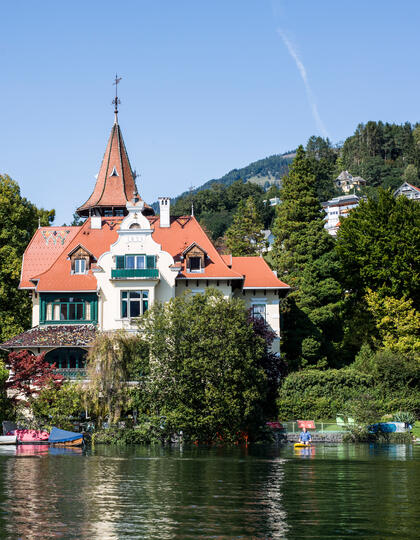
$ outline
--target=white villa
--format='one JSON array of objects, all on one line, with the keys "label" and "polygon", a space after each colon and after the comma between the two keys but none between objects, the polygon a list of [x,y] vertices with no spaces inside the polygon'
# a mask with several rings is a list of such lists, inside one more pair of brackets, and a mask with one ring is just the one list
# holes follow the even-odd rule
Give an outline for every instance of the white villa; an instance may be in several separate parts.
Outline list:
[{"label": "white villa", "polygon": [[136,332],[136,320],[157,301],[164,302],[187,291],[193,294],[201,293],[208,287],[216,287],[226,297],[241,297],[256,316],[263,316],[278,336],[272,348],[279,353],[280,333],[279,299],[289,291],[289,286],[278,279],[262,257],[237,257],[219,254],[194,216],[171,216],[169,197],[159,197],[160,216],[155,216],[152,208],[144,202],[138,194],[135,179],[130,164],[115,109],[115,119],[93,192],[87,201],[76,212],[86,219],[81,226],[41,227],[35,233],[24,254],[19,288],[27,291],[32,297],[32,328],[0,345],[5,350],[28,350],[35,354],[45,352],[50,363],[56,363],[60,372],[70,378],[84,372],[86,352],[98,331],[126,330]]},{"label": "white villa", "polygon": [[346,195],[344,196],[336,197],[328,201],[322,203],[322,207],[326,214],[325,227],[331,236],[336,236],[340,223],[340,219],[347,216],[350,210],[358,206],[360,198],[356,195]]},{"label": "white villa", "polygon": [[406,182],[405,182],[394,192],[394,196],[397,197],[400,195],[402,195],[409,199],[420,201],[420,188],[417,187]]}]

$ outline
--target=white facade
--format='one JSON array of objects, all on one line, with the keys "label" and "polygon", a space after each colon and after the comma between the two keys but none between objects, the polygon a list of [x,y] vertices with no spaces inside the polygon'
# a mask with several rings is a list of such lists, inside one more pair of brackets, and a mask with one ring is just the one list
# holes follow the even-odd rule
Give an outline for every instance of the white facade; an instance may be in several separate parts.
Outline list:
[{"label": "white facade", "polygon": [[410,184],[406,182],[404,182],[394,193],[395,198],[401,195],[402,195],[409,199],[414,200],[420,200],[420,188],[417,187]]},{"label": "white facade", "polygon": [[358,206],[360,198],[355,195],[347,195],[345,196],[337,197],[323,203],[322,206],[326,214],[325,227],[331,236],[336,236],[340,224],[340,220],[347,216],[350,210]]}]

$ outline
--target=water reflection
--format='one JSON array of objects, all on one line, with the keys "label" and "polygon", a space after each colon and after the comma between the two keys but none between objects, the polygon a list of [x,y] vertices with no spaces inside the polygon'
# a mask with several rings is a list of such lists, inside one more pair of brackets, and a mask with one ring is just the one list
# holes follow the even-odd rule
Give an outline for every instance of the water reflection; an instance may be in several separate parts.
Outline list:
[{"label": "water reflection", "polygon": [[292,445],[283,447],[232,449],[137,447],[129,449],[99,447],[86,452],[79,448],[21,447],[0,451],[0,538],[78,538],[82,539],[145,538],[182,538],[237,537],[252,538],[343,537],[355,534],[362,537],[379,536],[388,538],[413,536],[414,525],[420,518],[414,494],[420,489],[420,448],[402,445],[371,447],[367,445],[320,445],[295,451]]}]

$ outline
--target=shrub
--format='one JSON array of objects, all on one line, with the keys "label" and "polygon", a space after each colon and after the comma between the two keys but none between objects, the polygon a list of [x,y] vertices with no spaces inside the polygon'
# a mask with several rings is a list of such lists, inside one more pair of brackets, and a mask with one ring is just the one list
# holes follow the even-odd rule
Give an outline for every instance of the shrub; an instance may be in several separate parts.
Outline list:
[{"label": "shrub", "polygon": [[393,421],[398,422],[405,422],[403,423],[414,425],[416,418],[414,414],[410,411],[397,411],[393,416]]}]

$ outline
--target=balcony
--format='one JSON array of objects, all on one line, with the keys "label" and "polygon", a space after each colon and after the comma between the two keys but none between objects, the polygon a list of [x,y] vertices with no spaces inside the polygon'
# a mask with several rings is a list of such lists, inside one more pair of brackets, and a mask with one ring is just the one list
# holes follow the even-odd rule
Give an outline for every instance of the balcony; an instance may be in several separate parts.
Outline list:
[{"label": "balcony", "polygon": [[111,269],[111,279],[159,279],[159,269]]},{"label": "balcony", "polygon": [[86,376],[86,369],[84,368],[58,368],[54,370],[55,373],[61,375],[67,379],[73,380],[83,378],[87,377]]}]

